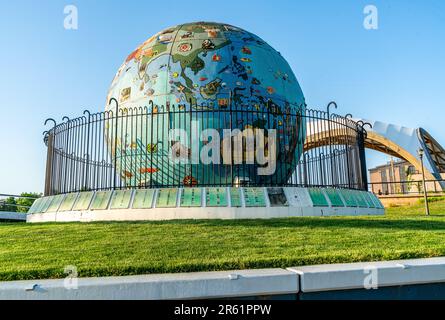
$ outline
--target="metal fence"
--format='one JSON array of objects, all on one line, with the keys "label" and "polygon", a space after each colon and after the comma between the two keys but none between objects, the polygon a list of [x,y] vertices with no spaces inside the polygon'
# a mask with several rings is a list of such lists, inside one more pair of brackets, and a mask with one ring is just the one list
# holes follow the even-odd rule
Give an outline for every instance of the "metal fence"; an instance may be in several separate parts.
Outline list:
[{"label": "metal fence", "polygon": [[[26,213],[32,205],[33,201],[37,199],[37,197],[22,195],[0,194],[0,212],[21,212]],[[28,200],[26,201],[19,201],[21,200]]]},{"label": "metal fence", "polygon": [[[333,101],[329,104],[326,111],[311,110],[303,106],[288,106],[282,110],[268,103],[266,109],[258,110],[233,103],[217,109],[206,106],[189,104],[160,106],[151,103],[147,106],[129,109],[120,107],[113,98],[107,111],[96,113],[84,112],[83,116],[73,119],[64,117],[59,125],[54,119],[47,119],[45,125],[52,122],[53,126],[43,134],[47,149],[45,196],[78,191],[138,188],[204,186],[330,186],[342,188],[367,189],[364,141],[366,134],[363,124],[330,112],[330,107],[338,107]],[[248,162],[249,140],[242,136],[242,155],[240,160],[231,153],[230,162],[202,164],[187,163],[193,146],[197,141],[191,134],[194,120],[204,129],[214,128],[220,130],[251,129],[255,135],[257,129],[264,129],[266,141],[273,129],[277,132],[275,145],[266,145],[264,154],[276,153],[276,169],[273,175],[258,176],[258,168],[264,167],[265,163]],[[188,142],[178,147],[185,147],[188,159],[180,163],[172,163],[171,158],[173,143],[168,137],[171,129],[186,129]],[[202,147],[212,142],[205,140],[197,143]],[[230,144],[234,140],[235,136],[230,136]]]},{"label": "metal fence", "polygon": [[[391,195],[423,195],[424,189],[422,180],[404,180],[406,181],[378,182],[373,182],[369,183],[369,190],[375,194],[380,196]],[[444,184],[445,180],[425,180],[425,184],[426,190],[428,194],[445,195],[445,191],[443,190],[442,185]]]}]

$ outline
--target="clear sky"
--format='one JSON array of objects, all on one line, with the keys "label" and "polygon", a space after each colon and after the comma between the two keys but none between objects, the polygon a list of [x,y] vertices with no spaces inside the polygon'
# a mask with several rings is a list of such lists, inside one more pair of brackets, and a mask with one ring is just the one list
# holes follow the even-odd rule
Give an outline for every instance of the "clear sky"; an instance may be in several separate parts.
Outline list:
[{"label": "clear sky", "polygon": [[[82,0],[10,1],[0,0],[0,91],[1,95],[0,136],[0,193],[39,192],[43,190],[46,149],[42,141],[43,123],[48,116],[60,121],[63,116],[77,117],[86,109],[97,111],[104,108],[107,90],[116,71],[128,54],[150,36],[168,26],[191,21],[213,21],[229,23],[255,33],[281,52],[294,70],[310,107],[322,108],[333,99],[339,104],[338,113],[351,113],[355,116],[414,127],[425,127],[440,143],[445,144],[445,1],[369,0],[307,1],[285,0],[251,1],[192,1],[160,0],[152,1]],[[74,4],[78,9],[79,29],[75,30],[64,30],[64,6]],[[378,10],[379,21],[378,30],[365,30],[363,8],[369,4],[375,5]],[[386,161],[388,157],[369,152],[369,167]]]}]

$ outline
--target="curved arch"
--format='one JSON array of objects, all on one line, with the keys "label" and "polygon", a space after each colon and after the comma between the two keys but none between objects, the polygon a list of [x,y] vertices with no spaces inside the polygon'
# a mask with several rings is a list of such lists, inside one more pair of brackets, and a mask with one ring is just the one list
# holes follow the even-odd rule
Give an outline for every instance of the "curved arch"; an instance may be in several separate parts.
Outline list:
[{"label": "curved arch", "polygon": [[[408,151],[389,139],[377,133],[372,131],[368,131],[368,135],[365,141],[365,147],[371,149],[389,154],[405,160],[415,167],[419,172],[423,169],[420,161],[413,155]],[[436,180],[435,176],[424,166],[425,175],[425,179],[430,180]]]},{"label": "curved arch", "polygon": [[[416,170],[421,171],[422,169],[422,165],[418,159],[408,151],[393,141],[374,131],[369,130],[365,139],[365,148],[375,150],[393,156],[400,158],[405,160],[414,166]],[[327,145],[331,143],[336,144],[344,144],[351,139],[355,139],[355,134],[354,130],[348,131],[336,129],[331,129],[331,131],[325,130],[326,131],[317,132],[307,135],[304,146],[305,151],[315,148]],[[436,180],[436,177],[424,166],[426,180]]]},{"label": "curved arch", "polygon": [[441,173],[445,173],[445,150],[424,128],[419,128],[417,131],[418,137],[420,141],[422,147],[425,151],[425,155],[428,161],[432,164],[433,173],[439,180],[441,177]]}]

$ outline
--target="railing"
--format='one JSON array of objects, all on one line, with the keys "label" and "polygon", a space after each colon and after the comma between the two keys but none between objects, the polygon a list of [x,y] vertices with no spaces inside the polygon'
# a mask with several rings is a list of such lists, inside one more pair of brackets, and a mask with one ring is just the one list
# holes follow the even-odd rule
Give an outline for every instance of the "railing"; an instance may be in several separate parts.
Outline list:
[{"label": "railing", "polygon": [[[26,213],[31,206],[33,201],[38,198],[37,197],[27,196],[18,195],[4,194],[0,194],[0,212],[21,212]],[[16,201],[20,199],[30,200],[32,201],[26,201],[29,203],[24,203],[24,204],[19,201]]]},{"label": "railing", "polygon": [[[369,183],[369,190],[375,194],[380,196],[399,195],[423,195],[424,189],[422,180],[404,180],[406,181],[384,182],[375,182]],[[445,182],[445,180],[425,180],[426,190],[428,194],[433,195],[445,195],[445,192],[441,186],[441,183]]]},{"label": "railing", "polygon": [[[331,102],[326,111],[311,110],[303,106],[287,105],[283,111],[268,103],[266,109],[249,108],[234,103],[214,109],[204,105],[175,105],[159,106],[150,102],[149,106],[128,109],[120,108],[116,100],[112,99],[113,106],[107,111],[93,114],[86,110],[83,116],[75,119],[63,118],[63,122],[58,124],[51,118],[44,123],[53,122],[52,128],[44,132],[44,140],[48,148],[46,174],[45,196],[76,191],[136,188],[204,186],[330,186],[344,188],[367,189],[364,149],[365,130],[362,123],[355,122],[349,118],[330,113],[329,108],[337,105]],[[223,136],[223,130],[250,130],[257,139],[257,132],[263,128],[265,144],[264,155],[276,154],[274,172],[270,175],[259,175],[258,170],[271,164],[272,155],[268,163],[249,162],[251,141],[256,153],[260,140],[247,140],[249,137],[241,135],[242,151],[240,156],[230,150],[229,161],[213,162],[207,164],[190,162],[194,148],[201,150],[215,139],[201,140],[194,136],[193,127],[196,123],[203,129],[215,129]],[[187,134],[185,143],[168,138],[173,129],[185,129]],[[234,144],[239,132],[231,135],[229,145]],[[268,139],[273,136],[272,128],[276,133],[276,139],[273,145]],[[172,162],[171,156],[179,156],[179,162]],[[220,150],[225,147],[224,137],[220,142]]]}]

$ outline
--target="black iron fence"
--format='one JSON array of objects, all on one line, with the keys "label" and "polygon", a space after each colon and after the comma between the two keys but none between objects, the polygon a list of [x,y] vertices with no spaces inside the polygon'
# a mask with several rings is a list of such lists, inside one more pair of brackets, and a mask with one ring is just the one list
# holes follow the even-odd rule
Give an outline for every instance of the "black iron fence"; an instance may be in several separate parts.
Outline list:
[{"label": "black iron fence", "polygon": [[[78,191],[138,188],[204,186],[330,186],[342,188],[367,189],[364,141],[366,134],[363,124],[330,112],[330,107],[337,107],[333,101],[329,104],[326,111],[311,110],[303,106],[288,106],[283,110],[268,104],[266,109],[258,110],[233,103],[216,109],[200,105],[156,105],[151,102],[148,106],[127,109],[119,106],[113,98],[107,111],[96,113],[84,112],[83,116],[73,119],[64,117],[58,125],[54,119],[47,119],[45,125],[52,121],[53,127],[44,132],[44,140],[48,148],[47,157],[45,195],[51,195]],[[194,149],[200,150],[212,160],[207,163],[192,161]],[[172,136],[173,129],[184,129],[186,142]],[[207,129],[217,129],[207,138],[197,137],[194,133]],[[232,147],[225,155],[225,146],[235,146],[237,142],[241,142],[241,154],[235,154]],[[263,157],[269,160],[261,162],[255,156],[262,140]],[[268,166],[274,169],[272,174],[258,175],[259,169],[266,170]],[[218,133],[223,137],[219,140],[212,135]],[[222,155],[215,155],[215,150],[220,150]],[[251,136],[244,134],[249,131]]]}]

